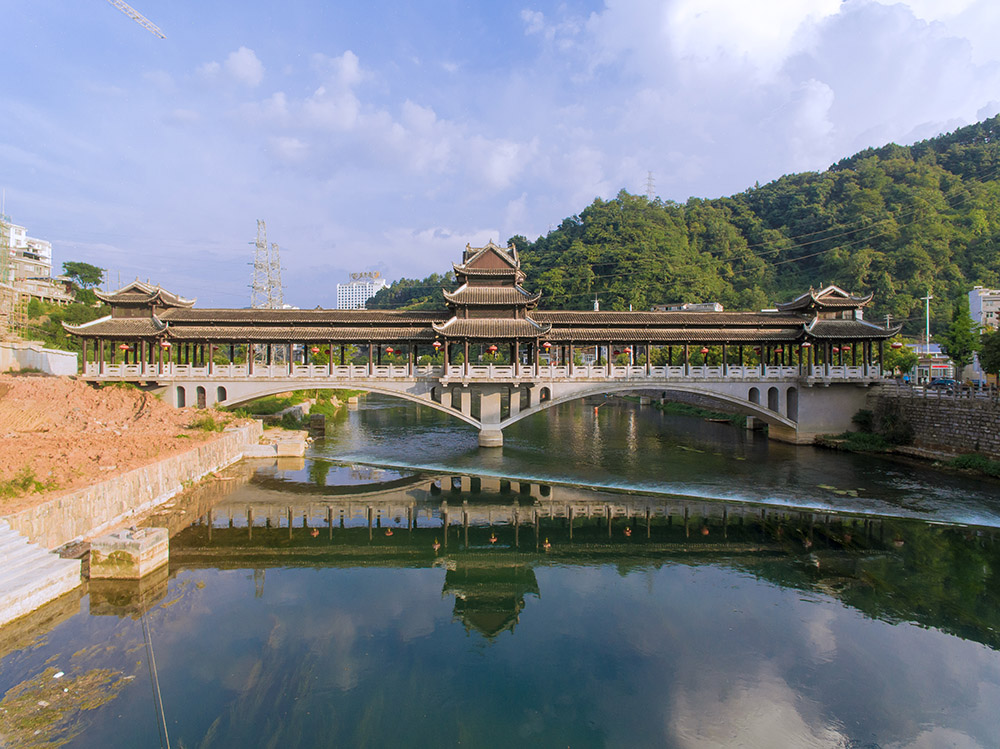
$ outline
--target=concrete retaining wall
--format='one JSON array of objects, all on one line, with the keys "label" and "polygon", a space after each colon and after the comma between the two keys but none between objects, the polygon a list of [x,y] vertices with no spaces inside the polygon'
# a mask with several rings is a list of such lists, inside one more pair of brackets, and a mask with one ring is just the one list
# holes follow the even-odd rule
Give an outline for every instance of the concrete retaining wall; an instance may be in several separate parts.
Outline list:
[{"label": "concrete retaining wall", "polygon": [[990,399],[982,398],[926,397],[879,394],[876,390],[869,395],[868,408],[874,410],[879,399],[887,399],[899,405],[903,416],[914,428],[915,446],[927,449],[958,454],[965,453],[980,453],[995,459],[1000,459],[1000,404]]},{"label": "concrete retaining wall", "polygon": [[0,343],[0,372],[30,368],[35,369],[48,374],[66,376],[75,376],[78,372],[78,354],[70,352],[46,348],[39,342],[31,342],[17,341]]},{"label": "concrete retaining wall", "polygon": [[246,446],[257,444],[263,434],[261,422],[254,423],[228,431],[220,438],[179,455],[173,456],[86,488],[74,491],[38,506],[5,517],[11,527],[34,542],[50,549],[102,533],[164,502],[184,489],[186,485],[243,458]]}]

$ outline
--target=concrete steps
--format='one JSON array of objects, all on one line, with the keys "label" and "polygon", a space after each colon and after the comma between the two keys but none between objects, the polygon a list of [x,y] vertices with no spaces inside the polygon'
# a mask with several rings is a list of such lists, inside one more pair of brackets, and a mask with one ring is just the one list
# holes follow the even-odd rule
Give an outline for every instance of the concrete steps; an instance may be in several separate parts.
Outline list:
[{"label": "concrete steps", "polygon": [[81,584],[81,560],[64,559],[29,541],[11,529],[5,520],[0,520],[0,626],[22,616],[72,590]]}]

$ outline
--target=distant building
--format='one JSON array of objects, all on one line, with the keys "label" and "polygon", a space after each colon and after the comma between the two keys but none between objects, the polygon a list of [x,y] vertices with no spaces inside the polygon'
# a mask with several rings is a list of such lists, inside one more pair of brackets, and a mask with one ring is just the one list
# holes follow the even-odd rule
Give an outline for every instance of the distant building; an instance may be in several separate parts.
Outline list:
[{"label": "distant building", "polygon": [[918,355],[918,361],[913,371],[913,384],[925,384],[934,378],[949,378],[954,379],[956,375],[955,367],[949,357],[943,353],[939,344],[910,343],[906,346]]},{"label": "distant building", "polygon": [[705,303],[681,303],[653,305],[650,310],[656,312],[675,311],[704,312],[720,312],[724,311],[723,305],[717,302],[707,302]]},{"label": "distant building", "polygon": [[[969,301],[970,315],[974,323],[985,329],[997,330],[1000,325],[1000,290],[990,290],[980,286],[975,286],[969,293]],[[978,358],[978,354],[974,354],[973,364],[966,368],[967,379],[986,381],[987,377],[981,368]]]},{"label": "distant building", "polygon": [[52,247],[51,242],[27,236],[25,227],[12,223],[8,216],[0,215],[0,282],[23,294],[54,302],[67,303],[73,300],[73,294],[68,290],[64,279],[52,280]]},{"label": "distant building", "polygon": [[349,282],[345,284],[337,284],[337,309],[364,309],[367,301],[382,289],[387,288],[388,284],[378,271],[351,273]]}]

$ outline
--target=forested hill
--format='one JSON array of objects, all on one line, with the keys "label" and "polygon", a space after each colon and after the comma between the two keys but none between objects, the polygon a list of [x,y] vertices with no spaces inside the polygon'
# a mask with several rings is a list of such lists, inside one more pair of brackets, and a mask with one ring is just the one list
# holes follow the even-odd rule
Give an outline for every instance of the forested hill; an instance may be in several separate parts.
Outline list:
[{"label": "forested hill", "polygon": [[[923,295],[933,294],[932,327],[939,330],[951,320],[952,308],[976,284],[1000,288],[1000,116],[908,147],[893,145],[863,151],[822,172],[790,175],[730,197],[715,199],[690,199],[683,204],[621,193],[611,201],[598,200],[533,242],[514,236],[527,276],[526,288],[542,291],[544,308],[590,308],[596,296],[604,309],[647,309],[657,303],[718,301],[728,309],[760,309],[793,298],[809,288],[834,283],[854,293],[876,293],[868,319],[908,321],[907,329],[916,332],[923,318]],[[442,303],[440,292],[411,280],[404,304],[435,307]],[[372,301],[385,304],[394,295],[388,290]]]}]

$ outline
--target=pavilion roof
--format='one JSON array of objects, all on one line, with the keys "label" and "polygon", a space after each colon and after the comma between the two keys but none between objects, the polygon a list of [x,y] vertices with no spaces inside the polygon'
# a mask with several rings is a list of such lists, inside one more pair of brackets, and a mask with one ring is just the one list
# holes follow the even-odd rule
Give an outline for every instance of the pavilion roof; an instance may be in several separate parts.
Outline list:
[{"label": "pavilion roof", "polygon": [[731,343],[739,345],[743,343],[792,342],[803,337],[803,326],[792,327],[725,329],[711,328],[619,328],[612,331],[589,328],[553,328],[545,339],[554,342],[581,344],[630,343],[671,344],[696,343]]},{"label": "pavilion roof", "polygon": [[887,329],[861,320],[847,320],[821,319],[817,318],[806,326],[806,332],[813,338],[830,340],[887,339],[897,334],[901,329],[902,325]]},{"label": "pavilion roof", "polygon": [[445,300],[450,304],[466,306],[487,306],[522,307],[536,304],[540,297],[540,293],[531,294],[519,286],[471,286],[464,284],[453,292],[444,291]]},{"label": "pavilion roof", "polygon": [[161,319],[172,324],[216,324],[220,325],[243,324],[247,326],[266,325],[334,325],[338,324],[364,326],[386,325],[393,326],[409,325],[425,326],[435,321],[443,321],[449,314],[447,310],[433,311],[372,310],[300,309],[246,309],[169,309],[160,314]]},{"label": "pavilion roof", "polygon": [[95,290],[95,295],[101,300],[113,306],[151,306],[155,305],[178,308],[188,308],[193,306],[196,300],[183,298],[158,286],[142,282],[137,279],[112,293],[106,293]]},{"label": "pavilion roof", "polygon": [[830,285],[818,291],[812,289],[787,303],[780,303],[776,305],[779,311],[806,311],[812,309],[861,309],[870,303],[873,297],[871,293],[865,296],[855,296],[834,285]]},{"label": "pavilion roof", "polygon": [[528,318],[460,318],[454,317],[442,324],[436,324],[432,326],[435,332],[450,338],[489,339],[495,339],[534,338],[546,335],[550,330],[550,325],[541,325]]}]

